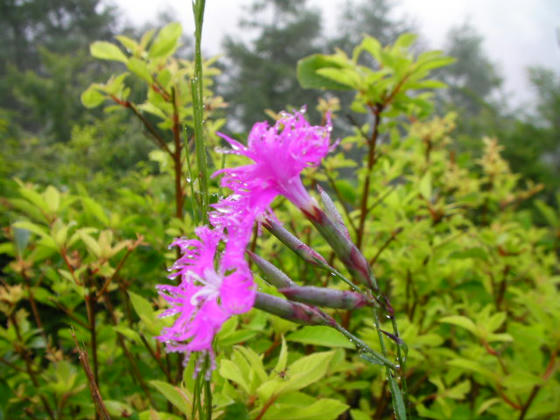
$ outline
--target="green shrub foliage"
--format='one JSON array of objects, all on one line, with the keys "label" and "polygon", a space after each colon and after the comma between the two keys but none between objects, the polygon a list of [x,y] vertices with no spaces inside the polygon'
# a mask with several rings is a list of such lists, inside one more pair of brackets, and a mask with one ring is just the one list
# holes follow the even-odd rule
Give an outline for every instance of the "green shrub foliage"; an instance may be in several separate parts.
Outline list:
[{"label": "green shrub foliage", "polygon": [[[485,137],[483,154],[474,160],[454,153],[453,127],[461,115],[432,116],[431,94],[444,83],[429,78],[431,71],[453,61],[436,51],[413,55],[414,35],[404,34],[393,45],[385,46],[367,35],[349,57],[341,51],[302,58],[297,69],[302,88],[350,91],[355,95],[350,109],[339,109],[332,92],[319,102],[320,113],[332,112],[341,142],[319,168],[308,169],[305,178],[310,190],[320,184],[332,197],[351,236],[369,262],[383,294],[390,300],[401,337],[392,336],[391,321],[383,318],[380,327],[387,335],[388,357],[397,361],[397,351],[404,351],[401,376],[389,382],[383,369],[355,351],[355,344],[336,331],[323,326],[299,326],[256,309],[227,322],[216,338],[217,367],[209,383],[193,378],[194,360],[183,368],[177,354],[167,354],[154,337],[172,320],[157,318],[166,305],[155,295],[154,284],[165,282],[166,269],[177,255],[166,248],[174,236],[189,235],[204,218],[204,193],[198,176],[201,161],[195,157],[193,87],[194,62],[173,58],[181,32],[180,24],[170,24],[157,33],[147,32],[140,41],[118,36],[119,45],[100,41],[90,46],[93,57],[124,63],[127,70],[87,89],[81,97],[85,107],[107,106],[106,112],[133,112],[155,145],[144,164],[108,189],[105,185],[36,186],[14,179],[1,201],[4,209],[2,241],[4,272],[0,289],[1,417],[76,419],[108,416],[147,419],[210,418],[217,419],[351,419],[413,418],[450,419],[546,419],[560,416],[560,377],[557,357],[560,350],[560,303],[558,266],[559,220],[557,210],[533,198],[542,189],[512,174],[496,139]],[[300,259],[265,230],[254,238],[254,249],[300,284],[346,289],[348,285]],[[211,60],[204,63],[204,135],[209,171],[244,162],[239,156],[217,154],[217,131],[226,121],[215,115],[225,104],[211,94],[212,78],[218,73]],[[342,273],[346,272],[318,234],[289,203],[278,201],[274,210],[285,227],[324,256]],[[381,351],[370,308],[327,311],[374,350]],[[143,99],[131,98],[128,81],[133,78],[147,88]],[[224,193],[213,178],[207,186],[211,203]],[[260,276],[255,266],[254,275],[261,290],[278,295]],[[537,212],[549,225],[539,227],[532,221]]]}]

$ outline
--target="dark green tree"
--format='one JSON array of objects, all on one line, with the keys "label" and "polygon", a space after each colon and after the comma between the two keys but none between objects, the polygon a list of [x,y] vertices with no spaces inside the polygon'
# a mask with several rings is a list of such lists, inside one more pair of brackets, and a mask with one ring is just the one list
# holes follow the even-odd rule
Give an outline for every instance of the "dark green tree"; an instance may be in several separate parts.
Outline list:
[{"label": "dark green tree", "polygon": [[242,30],[254,34],[254,38],[250,43],[230,36],[225,39],[224,44],[227,60],[228,77],[223,79],[221,85],[221,93],[231,105],[230,111],[238,125],[246,129],[256,121],[262,120],[265,116],[265,109],[279,111],[289,105],[297,107],[307,104],[311,107],[316,103],[318,93],[300,88],[296,78],[296,67],[298,59],[321,50],[321,15],[319,11],[308,7],[306,1],[296,0],[258,0],[246,9],[245,16],[240,23]]},{"label": "dark green tree", "polygon": [[359,44],[365,33],[378,39],[382,45],[386,45],[395,41],[402,33],[409,32],[414,30],[414,25],[404,18],[399,18],[391,15],[395,3],[388,0],[346,0],[337,21],[337,26],[335,35],[331,36],[330,45],[331,49],[335,47],[350,53],[353,47]]},{"label": "dark green tree", "polygon": [[[470,23],[463,23],[462,25],[452,28],[448,33],[445,48],[446,54],[456,59],[455,63],[440,70],[438,76],[450,86],[444,91],[441,100],[446,104],[445,109],[454,109],[461,113],[463,124],[462,131],[473,135],[488,134],[478,132],[477,121],[471,121],[484,112],[489,112],[489,107],[496,105],[495,98],[502,86],[502,79],[496,66],[488,56],[483,46],[484,39]],[[505,104],[500,103],[500,108]]]},{"label": "dark green tree", "polygon": [[529,68],[529,77],[536,96],[534,110],[525,111],[523,118],[510,119],[509,123],[501,125],[502,131],[498,134],[506,147],[504,155],[509,161],[513,169],[528,178],[544,184],[547,188],[546,192],[547,198],[551,199],[560,187],[560,75],[552,70],[539,67]]},{"label": "dark green tree", "polygon": [[10,111],[10,119],[26,131],[43,136],[47,135],[57,141],[65,141],[69,139],[73,123],[77,122],[85,115],[79,101],[80,92],[87,86],[88,72],[100,72],[100,67],[89,59],[88,45],[96,39],[111,39],[116,23],[115,10],[103,5],[101,0],[32,0],[28,1],[0,0],[0,37],[3,47],[0,52],[0,107]]}]

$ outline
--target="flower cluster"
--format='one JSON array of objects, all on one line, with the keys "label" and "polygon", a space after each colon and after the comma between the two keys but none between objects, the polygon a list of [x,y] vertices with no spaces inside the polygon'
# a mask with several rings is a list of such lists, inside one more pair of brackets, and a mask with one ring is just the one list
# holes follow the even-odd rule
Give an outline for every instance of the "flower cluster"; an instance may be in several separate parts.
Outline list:
[{"label": "flower cluster", "polygon": [[300,111],[293,114],[285,114],[270,128],[266,122],[261,122],[254,125],[249,135],[247,147],[221,133],[220,135],[233,147],[231,153],[243,155],[251,159],[254,163],[244,166],[233,168],[227,168],[217,172],[213,176],[224,174],[221,181],[221,185],[230,189],[240,196],[246,198],[248,205],[258,213],[266,211],[273,200],[279,195],[283,195],[298,207],[304,209],[312,205],[313,201],[304,187],[300,177],[302,170],[311,166],[317,166],[330,150],[330,134],[332,127],[329,116],[325,126],[311,126]]},{"label": "flower cluster", "polygon": [[183,352],[188,356],[192,352],[208,353],[213,360],[212,342],[215,335],[230,316],[250,310],[254,302],[256,291],[250,270],[245,258],[245,252],[256,220],[265,213],[276,196],[283,195],[303,210],[313,205],[313,200],[303,186],[300,175],[306,167],[319,165],[323,157],[329,152],[331,123],[329,118],[325,126],[311,126],[300,111],[290,115],[286,113],[270,128],[266,122],[257,123],[251,131],[246,146],[220,133],[233,149],[229,153],[244,155],[254,162],[242,167],[227,168],[217,172],[212,176],[222,175],[221,185],[232,190],[232,194],[215,204],[209,215],[210,226],[198,227],[195,232],[199,239],[178,239],[170,245],[179,248],[182,255],[171,268],[171,279],[179,279],[178,285],[157,285],[161,295],[171,306],[161,316],[178,315],[173,325],[164,329],[158,339],[166,343],[168,351]]}]

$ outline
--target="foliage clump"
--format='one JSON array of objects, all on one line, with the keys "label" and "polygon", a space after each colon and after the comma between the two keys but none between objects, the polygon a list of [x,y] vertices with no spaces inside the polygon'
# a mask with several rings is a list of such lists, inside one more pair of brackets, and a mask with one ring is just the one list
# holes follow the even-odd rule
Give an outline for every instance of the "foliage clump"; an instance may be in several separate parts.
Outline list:
[{"label": "foliage clump", "polygon": [[[214,340],[217,367],[210,383],[192,375],[200,369],[193,357],[185,367],[155,339],[172,321],[158,317],[167,307],[152,289],[178,254],[165,249],[175,236],[193,236],[195,226],[204,223],[209,206],[226,194],[204,168],[219,169],[242,162],[239,156],[217,154],[217,130],[226,122],[214,113],[225,104],[212,94],[213,62],[189,61],[173,58],[182,31],[177,23],[137,40],[119,36],[121,47],[104,41],[92,44],[93,56],[123,63],[128,71],[91,86],[81,97],[89,108],[109,103],[108,112],[133,112],[156,147],[149,156],[154,164],[131,177],[132,188],[117,189],[109,199],[83,187],[34,186],[16,179],[1,202],[7,212],[0,251],[7,257],[0,297],[0,348],[3,378],[2,413],[7,419],[23,412],[35,418],[90,418],[96,415],[172,419],[182,416],[223,419],[246,418],[354,419],[419,417],[438,419],[475,418],[499,419],[552,418],[560,413],[558,364],[560,311],[558,263],[559,218],[553,208],[532,198],[541,188],[512,173],[496,138],[484,138],[482,156],[474,160],[456,153],[454,145],[455,114],[432,117],[432,91],[445,85],[429,78],[432,71],[452,61],[439,52],[411,53],[415,37],[407,33],[387,47],[367,35],[351,54],[314,55],[301,60],[297,71],[303,88],[346,90],[355,97],[350,109],[339,109],[335,99],[323,100],[319,109],[326,122],[330,111],[334,125],[352,125],[323,164],[304,171],[308,191],[323,186],[315,195],[346,230],[375,279],[375,288],[351,281],[352,290],[378,305],[387,318],[376,319],[369,304],[323,310],[340,328],[296,324],[259,309],[227,320]],[[348,292],[347,277],[357,279],[350,266],[321,236],[289,202],[279,201],[272,208],[286,231],[317,254],[283,246],[279,232],[255,230],[249,247],[300,285]],[[262,261],[254,258],[253,275],[260,290],[280,299],[282,295],[268,283]],[[144,84],[147,93],[142,99],[132,98],[128,79]],[[533,220],[539,212],[548,224],[539,227]],[[383,371],[378,353],[393,364]],[[310,264],[316,254],[324,256],[325,264]],[[374,65],[368,67],[359,59],[365,54]],[[201,153],[200,138],[207,147]],[[78,348],[82,367],[74,352]]]}]

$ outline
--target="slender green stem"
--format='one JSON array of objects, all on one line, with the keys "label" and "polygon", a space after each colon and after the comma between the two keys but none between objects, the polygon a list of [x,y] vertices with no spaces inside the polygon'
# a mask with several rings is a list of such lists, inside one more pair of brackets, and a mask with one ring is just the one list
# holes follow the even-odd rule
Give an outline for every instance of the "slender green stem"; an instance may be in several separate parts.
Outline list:
[{"label": "slender green stem", "polygon": [[201,196],[201,214],[204,222],[207,222],[207,213],[209,201],[208,184],[208,171],[206,157],[206,150],[203,135],[203,77],[201,47],[201,37],[205,4],[205,0],[197,0],[193,2],[193,9],[195,21],[195,61],[194,76],[191,81],[191,87],[193,103],[193,114],[198,176],[200,184]]},{"label": "slender green stem", "polygon": [[[193,401],[191,414],[191,418],[194,419],[196,418],[195,415],[197,412],[197,407],[199,406],[200,394],[200,375],[195,378],[195,379],[193,391]],[[200,415],[200,410],[199,413]]]},{"label": "slender green stem", "polygon": [[[404,403],[407,408],[408,402],[408,390],[406,378],[406,357],[402,353],[402,347],[403,343],[399,341],[395,344],[397,344],[397,357],[401,379],[401,384]],[[391,315],[391,320],[394,333],[398,340],[400,340],[400,337],[397,323],[395,317]]]},{"label": "slender green stem", "polygon": [[[212,394],[210,378],[204,381],[204,412],[206,420],[212,420]],[[210,363],[208,356],[206,362],[206,369],[210,369]]]},{"label": "slender green stem", "polygon": [[187,169],[188,174],[187,183],[189,185],[191,196],[191,204],[190,206],[191,210],[191,214],[194,225],[199,225],[199,216],[196,208],[195,207],[195,203],[197,203],[197,198],[195,194],[194,187],[194,181],[191,162],[190,161],[190,156],[189,144],[193,138],[191,136],[187,141],[184,148],[185,152],[185,158]]},{"label": "slender green stem", "polygon": [[378,362],[386,367],[388,373],[391,373],[391,370],[395,370],[397,368],[386,356],[386,351],[384,348],[384,343],[382,346],[383,354],[380,354],[374,350],[370,348],[367,344],[357,337],[352,334],[338,323],[331,325],[331,326],[344,335],[353,343],[355,344],[359,351],[372,355]]}]

